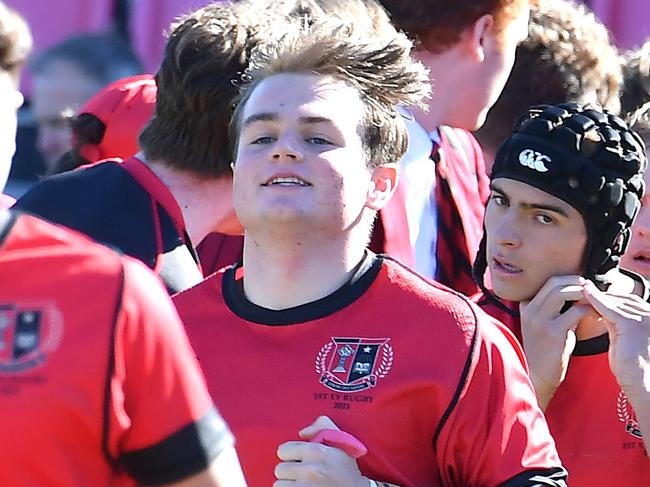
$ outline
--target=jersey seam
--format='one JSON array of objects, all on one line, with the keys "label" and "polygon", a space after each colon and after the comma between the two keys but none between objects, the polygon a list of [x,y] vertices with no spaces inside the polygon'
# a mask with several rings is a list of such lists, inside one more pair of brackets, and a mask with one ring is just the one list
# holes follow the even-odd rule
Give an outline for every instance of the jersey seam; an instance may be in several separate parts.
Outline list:
[{"label": "jersey seam", "polygon": [[469,298],[454,290],[440,285],[425,278],[417,272],[406,266],[398,260],[390,256],[382,255],[385,259],[394,262],[408,272],[421,280],[433,288],[457,297],[467,306],[472,313],[474,324],[474,331],[469,348],[468,355],[463,368],[456,390],[452,399],[442,416],[434,433],[433,444],[434,452],[437,452],[437,442],[443,427],[459,401],[461,395],[467,383],[470,369],[475,357],[479,325],[478,318]]},{"label": "jersey seam", "polygon": [[478,332],[478,319],[473,309],[472,310],[475,327],[467,359],[466,360],[454,395],[449,405],[443,414],[434,433],[433,444],[434,452],[437,452],[437,442],[444,426],[459,402],[461,395],[467,384],[467,380],[469,376],[470,369],[475,357]]},{"label": "jersey seam", "polygon": [[109,343],[109,349],[107,369],[106,373],[103,412],[102,425],[102,450],[109,464],[115,469],[119,461],[111,455],[109,446],[110,424],[109,415],[111,396],[111,383],[115,369],[115,349],[116,335],[118,324],[120,314],[122,310],[125,282],[125,273],[124,264],[120,261],[120,271],[119,284],[114,314],[111,324],[111,333]]}]

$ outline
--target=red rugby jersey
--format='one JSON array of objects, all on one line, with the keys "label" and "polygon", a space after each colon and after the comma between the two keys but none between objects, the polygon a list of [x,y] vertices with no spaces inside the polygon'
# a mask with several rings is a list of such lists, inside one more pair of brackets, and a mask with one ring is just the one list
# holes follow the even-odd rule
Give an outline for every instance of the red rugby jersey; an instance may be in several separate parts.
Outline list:
[{"label": "red rugby jersey", "polygon": [[201,472],[232,438],[214,409],[203,379],[174,308],[157,278],[140,263],[120,256],[80,235],[29,216],[2,212],[0,259],[0,459],[1,485],[95,486],[167,483]]},{"label": "red rugby jersey", "polygon": [[272,486],[279,444],[298,439],[298,431],[325,413],[342,429],[359,438],[370,450],[358,463],[364,476],[402,486],[490,486],[503,485],[539,485],[531,480],[535,473],[553,485],[560,485],[563,472],[555,448],[526,373],[521,352],[513,338],[465,298],[441,286],[432,285],[395,262],[369,256],[350,282],[331,295],[312,303],[282,311],[266,310],[246,301],[235,267],[220,271],[197,286],[173,297],[219,408],[237,438],[239,458],[250,486]]},{"label": "red rugby jersey", "polygon": [[[546,410],[545,415],[561,458],[570,475],[570,486],[575,487],[610,486],[633,486],[650,485],[650,463],[633,409],[627,400],[609,366],[608,355],[609,340],[607,334],[590,340],[578,341],[569,363],[566,378],[555,393]],[[484,311],[500,319],[519,337],[521,337],[521,325],[519,317],[507,314],[483,296],[478,295],[474,298]],[[647,283],[640,275],[621,269],[623,273],[643,283],[644,287],[643,295],[646,300],[649,294]],[[518,311],[518,303],[504,302],[512,311]]]},{"label": "red rugby jersey", "polygon": [[546,409],[547,420],[562,459],[570,474],[571,486],[579,487],[604,486],[650,486],[650,463],[633,409],[622,391],[609,367],[607,334],[592,340],[580,342],[570,361],[566,377]]}]

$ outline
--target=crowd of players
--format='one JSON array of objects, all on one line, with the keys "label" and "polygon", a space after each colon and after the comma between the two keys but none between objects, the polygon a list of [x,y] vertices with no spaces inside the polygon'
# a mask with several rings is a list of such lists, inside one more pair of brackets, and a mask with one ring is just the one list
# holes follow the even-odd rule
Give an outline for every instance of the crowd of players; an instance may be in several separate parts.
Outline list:
[{"label": "crowd of players", "polygon": [[[650,481],[647,432],[650,428],[650,300],[650,241],[644,179],[648,126],[647,53],[628,54],[624,70],[604,28],[585,8],[562,0],[417,0],[244,0],[208,4],[172,24],[159,72],[116,81],[95,95],[72,121],[73,149],[54,165],[62,174],[48,176],[0,214],[0,369],[0,477],[3,485],[370,486],[486,486],[647,485]],[[5,183],[14,149],[20,71],[31,50],[30,30],[18,14],[0,2],[0,164]],[[620,97],[622,80],[631,88]]]}]

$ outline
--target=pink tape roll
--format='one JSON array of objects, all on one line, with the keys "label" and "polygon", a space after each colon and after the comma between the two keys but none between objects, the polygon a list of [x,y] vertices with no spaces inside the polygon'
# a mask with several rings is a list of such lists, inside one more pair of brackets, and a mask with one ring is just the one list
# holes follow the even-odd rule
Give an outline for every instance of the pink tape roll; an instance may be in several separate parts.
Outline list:
[{"label": "pink tape roll", "polygon": [[318,432],[311,441],[340,449],[350,456],[356,459],[368,454],[368,450],[363,443],[351,434],[339,430],[329,429],[323,429]]}]

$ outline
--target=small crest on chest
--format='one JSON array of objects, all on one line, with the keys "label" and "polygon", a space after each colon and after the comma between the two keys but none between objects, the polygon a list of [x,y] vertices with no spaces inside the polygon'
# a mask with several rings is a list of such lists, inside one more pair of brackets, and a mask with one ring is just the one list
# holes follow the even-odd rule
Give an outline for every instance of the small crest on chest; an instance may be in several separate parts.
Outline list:
[{"label": "small crest on chest", "polygon": [[619,420],[625,424],[625,428],[627,433],[636,438],[642,438],[642,436],[636,416],[625,394],[622,390],[617,397],[617,412]]},{"label": "small crest on chest", "polygon": [[393,365],[394,353],[388,338],[333,337],[318,352],[315,362],[316,371],[320,376],[320,382],[331,390],[346,392],[356,392],[365,390],[376,386],[379,379],[384,378],[389,372]]},{"label": "small crest on chest", "polygon": [[56,349],[61,341],[63,329],[63,322],[62,315],[56,307],[49,303],[14,303],[10,304],[0,304],[0,375],[12,374],[34,368],[45,361],[47,354]]}]

